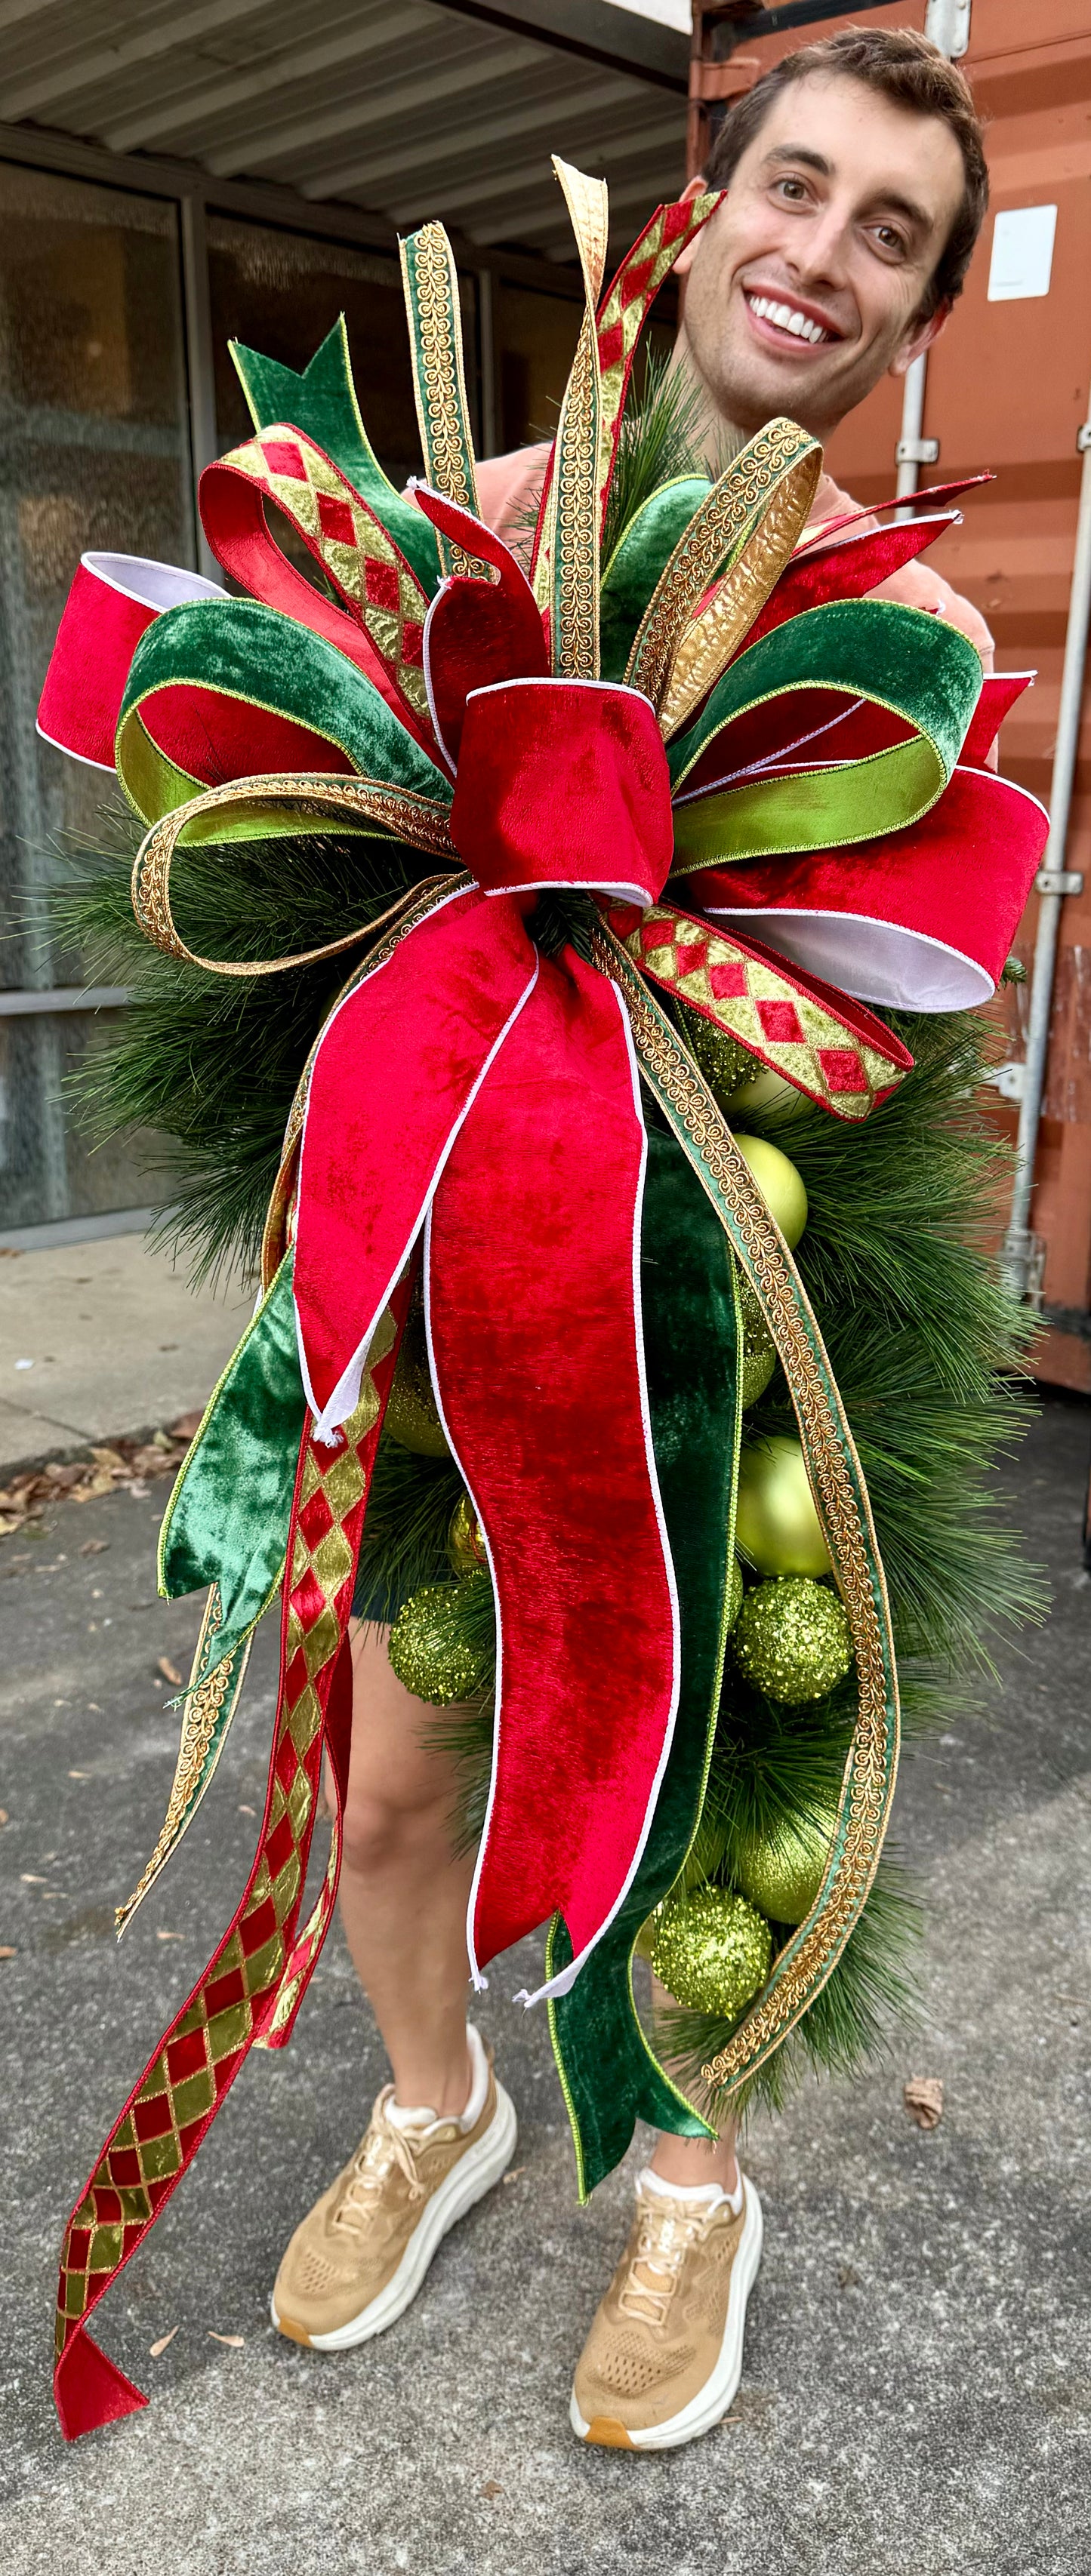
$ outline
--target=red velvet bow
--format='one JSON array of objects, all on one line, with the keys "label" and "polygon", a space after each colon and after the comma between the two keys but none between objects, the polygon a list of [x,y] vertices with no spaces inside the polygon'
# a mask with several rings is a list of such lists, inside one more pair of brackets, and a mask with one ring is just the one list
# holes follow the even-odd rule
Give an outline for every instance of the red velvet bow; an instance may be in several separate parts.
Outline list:
[{"label": "red velvet bow", "polygon": [[[645,1145],[631,1035],[616,987],[567,949],[560,964],[537,954],[523,920],[527,889],[575,885],[649,904],[663,885],[671,857],[669,775],[653,710],[636,692],[522,672],[470,688],[491,602],[493,667],[518,649],[535,659],[541,621],[529,622],[515,565],[499,585],[455,581],[439,595],[426,644],[431,697],[458,762],[452,834],[480,889],[455,893],[343,1000],[325,1029],[312,1074],[299,1172],[294,1278],[306,1385],[322,1436],[352,1411],[370,1337],[423,1224],[430,1354],[443,1424],[485,1532],[498,1609],[498,1712],[493,1782],[472,1903],[472,1972],[560,1909],[572,1939],[567,1985],[620,1904],[643,1847],[674,1722],[679,1621],[651,1448],[640,1319],[639,1244]],[[422,494],[443,526],[460,514]]]}]

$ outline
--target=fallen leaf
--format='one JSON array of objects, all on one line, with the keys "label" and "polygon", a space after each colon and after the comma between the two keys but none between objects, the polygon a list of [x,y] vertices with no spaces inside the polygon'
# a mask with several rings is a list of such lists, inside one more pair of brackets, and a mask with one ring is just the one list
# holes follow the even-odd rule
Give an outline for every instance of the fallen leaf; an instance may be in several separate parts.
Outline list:
[{"label": "fallen leaf", "polygon": [[501,2178],[504,2184],[509,2184],[524,2174],[527,2169],[526,2165],[508,2169]]},{"label": "fallen leaf", "polygon": [[184,1414],[167,1427],[174,1439],[188,1442],[192,1440],[200,1426],[204,1414],[198,1411],[191,1411]]},{"label": "fallen leaf", "polygon": [[5,1960],[13,1958],[18,1954],[16,1948],[10,1945],[0,1945],[0,1958]]},{"label": "fallen leaf", "polygon": [[480,2491],[482,2498],[493,2500],[504,2492],[502,2485],[494,2479],[488,2479]]},{"label": "fallen leaf", "polygon": [[20,1874],[22,1883],[34,1885],[44,1885],[46,1882],[43,1874],[24,1872]]},{"label": "fallen leaf", "polygon": [[157,1668],[167,1681],[176,1686],[181,1686],[183,1676],[165,1655],[157,1658]]},{"label": "fallen leaf", "polygon": [[165,2351],[179,2330],[177,2325],[166,2334],[155,2340],[149,2348],[149,2356],[154,2359],[158,2359]]},{"label": "fallen leaf", "polygon": [[251,1805],[240,1802],[237,1811],[249,1817],[254,1817],[256,1813],[255,1808]]},{"label": "fallen leaf", "polygon": [[9,1820],[8,1810],[0,1808],[0,1826],[6,1825]]},{"label": "fallen leaf", "polygon": [[156,1933],[157,1940],[163,1942],[180,1940],[184,1937],[182,1933],[160,1927]]},{"label": "fallen leaf", "polygon": [[86,1556],[106,1551],[110,1543],[100,1538],[93,1538],[83,1543],[77,1552],[82,1556]]},{"label": "fallen leaf", "polygon": [[82,1770],[70,1769],[68,1775],[70,1779],[84,1781],[88,1779],[91,1775]]},{"label": "fallen leaf", "polygon": [[217,2333],[213,2330],[207,2330],[210,2338],[225,2346],[235,2349],[243,2348],[245,2341],[245,2337],[241,2335],[223,2334]]},{"label": "fallen leaf", "polygon": [[903,2104],[908,2114],[918,2127],[926,2131],[934,2129],[939,2123],[943,2113],[943,2080],[924,2077],[915,2077],[907,2080],[903,2087]]}]

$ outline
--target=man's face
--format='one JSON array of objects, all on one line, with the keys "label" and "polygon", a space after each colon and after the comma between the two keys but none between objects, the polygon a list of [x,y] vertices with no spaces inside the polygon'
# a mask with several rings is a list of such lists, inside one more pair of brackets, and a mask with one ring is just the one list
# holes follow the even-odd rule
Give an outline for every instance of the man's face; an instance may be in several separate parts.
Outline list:
[{"label": "man's face", "polygon": [[698,238],[686,266],[684,329],[696,367],[720,413],[749,436],[775,414],[787,414],[821,436],[862,400],[887,369],[901,373],[940,327],[942,315],[924,326],[915,320],[961,201],[965,175],[957,140],[942,120],[902,110],[848,76],[799,80],[781,94],[732,175],[724,203]]}]

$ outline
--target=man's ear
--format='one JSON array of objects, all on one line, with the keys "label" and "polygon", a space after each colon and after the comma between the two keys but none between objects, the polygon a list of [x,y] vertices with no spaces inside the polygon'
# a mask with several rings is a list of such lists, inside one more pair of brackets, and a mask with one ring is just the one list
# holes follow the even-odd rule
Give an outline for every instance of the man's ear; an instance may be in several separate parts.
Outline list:
[{"label": "man's ear", "polygon": [[888,372],[895,378],[904,377],[913,363],[936,341],[947,325],[953,308],[950,300],[941,303],[927,320],[912,326],[900,349],[890,365]]},{"label": "man's ear", "polygon": [[[674,264],[674,276],[680,279],[685,276],[691,266],[697,246],[702,237],[701,233],[696,233],[679,254]],[[706,191],[707,183],[703,175],[698,173],[687,184],[681,193],[678,203],[689,203]]]}]

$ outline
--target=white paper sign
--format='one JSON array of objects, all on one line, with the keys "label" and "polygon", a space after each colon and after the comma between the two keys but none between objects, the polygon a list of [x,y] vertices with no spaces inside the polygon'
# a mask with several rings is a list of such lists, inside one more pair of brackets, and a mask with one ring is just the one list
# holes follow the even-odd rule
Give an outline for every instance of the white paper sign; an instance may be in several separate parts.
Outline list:
[{"label": "white paper sign", "polygon": [[988,288],[988,300],[997,301],[1044,297],[1049,291],[1057,215],[1056,205],[1044,205],[998,212],[995,219]]}]

